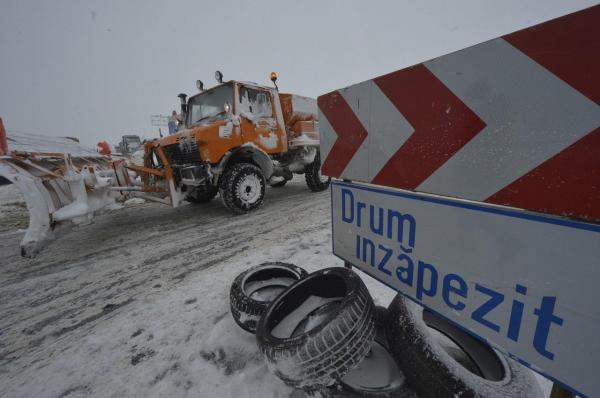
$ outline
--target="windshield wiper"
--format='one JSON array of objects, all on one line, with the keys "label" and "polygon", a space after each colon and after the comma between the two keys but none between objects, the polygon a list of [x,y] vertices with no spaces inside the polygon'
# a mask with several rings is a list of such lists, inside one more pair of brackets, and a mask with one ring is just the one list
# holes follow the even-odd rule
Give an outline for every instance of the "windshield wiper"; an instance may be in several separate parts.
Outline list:
[{"label": "windshield wiper", "polygon": [[221,115],[227,112],[224,111],[222,111],[216,114],[203,117],[195,121],[193,124],[196,124],[203,120],[216,117],[217,116]]}]

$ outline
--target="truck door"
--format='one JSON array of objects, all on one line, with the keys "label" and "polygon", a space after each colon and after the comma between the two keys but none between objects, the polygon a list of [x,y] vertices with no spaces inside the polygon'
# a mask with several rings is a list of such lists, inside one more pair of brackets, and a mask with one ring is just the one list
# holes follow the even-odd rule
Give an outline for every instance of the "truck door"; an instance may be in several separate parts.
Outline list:
[{"label": "truck door", "polygon": [[278,153],[283,151],[285,147],[281,135],[281,129],[277,124],[275,116],[270,91],[255,87],[240,86],[239,95],[238,113],[241,119],[241,131],[244,142],[251,142],[268,153]]}]

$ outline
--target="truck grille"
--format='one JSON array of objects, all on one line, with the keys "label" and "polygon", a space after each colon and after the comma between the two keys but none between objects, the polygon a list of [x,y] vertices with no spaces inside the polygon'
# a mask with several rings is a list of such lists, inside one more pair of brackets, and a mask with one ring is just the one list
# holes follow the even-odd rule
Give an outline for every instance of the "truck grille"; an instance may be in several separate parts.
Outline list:
[{"label": "truck grille", "polygon": [[186,141],[181,143],[165,146],[163,148],[165,153],[167,157],[172,165],[179,165],[196,164],[201,162],[200,154],[198,148],[197,141]]}]

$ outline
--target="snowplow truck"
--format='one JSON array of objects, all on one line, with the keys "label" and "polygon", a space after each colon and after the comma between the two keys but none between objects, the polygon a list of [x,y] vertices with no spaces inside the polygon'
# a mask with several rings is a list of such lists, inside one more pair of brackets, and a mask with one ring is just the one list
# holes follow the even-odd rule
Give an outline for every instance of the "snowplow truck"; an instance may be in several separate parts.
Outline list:
[{"label": "snowplow truck", "polygon": [[116,207],[115,199],[139,197],[176,207],[184,201],[209,202],[219,193],[223,203],[234,213],[244,213],[259,207],[263,201],[266,185],[281,187],[296,174],[304,174],[308,187],[315,192],[328,188],[330,178],[321,176],[316,99],[281,93],[277,89],[246,82],[231,81],[224,83],[220,77],[218,86],[205,91],[198,81],[199,93],[189,98],[181,93],[181,116],[179,129],[174,135],[143,143],[143,156],[120,157],[103,155],[70,139],[14,132],[7,134],[0,118],[0,175],[16,185],[24,197],[30,216],[29,226],[21,244],[21,255],[32,258],[67,225],[89,222],[99,213]]},{"label": "snowplow truck", "polygon": [[[179,130],[175,134],[145,143],[143,165],[128,165],[127,169],[136,171],[141,177],[141,192],[169,191],[171,205],[176,206],[183,200],[196,203],[209,202],[219,193],[224,205],[234,213],[239,214],[253,210],[262,204],[267,184],[273,187],[283,187],[295,174],[304,174],[308,187],[313,191],[323,191],[329,186],[330,178],[320,175],[320,163],[317,103],[315,99],[289,94],[279,93],[278,89],[240,81],[223,82],[218,77],[219,85],[205,91],[202,82],[197,82],[199,93],[188,98],[186,94],[180,94],[181,110]],[[272,81],[276,82],[276,76],[272,73]]]}]

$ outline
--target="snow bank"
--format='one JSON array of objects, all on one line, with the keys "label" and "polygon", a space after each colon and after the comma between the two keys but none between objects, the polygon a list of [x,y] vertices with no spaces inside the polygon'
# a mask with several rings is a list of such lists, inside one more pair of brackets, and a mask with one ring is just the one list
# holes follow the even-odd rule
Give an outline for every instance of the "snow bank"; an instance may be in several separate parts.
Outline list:
[{"label": "snow bank", "polygon": [[130,206],[133,205],[138,205],[146,203],[146,200],[142,198],[135,197],[133,198],[127,199],[124,203],[124,205]]},{"label": "snow bank", "polygon": [[68,153],[73,156],[88,157],[104,157],[92,148],[84,147],[74,140],[69,138],[61,137],[52,137],[44,135],[40,135],[18,132],[7,132],[7,138],[8,148],[9,152],[15,151],[30,152]]},{"label": "snow bank", "polygon": [[316,120],[318,119],[318,111],[317,100],[313,98],[306,97],[292,94],[291,96],[292,106],[293,112],[296,117],[303,117],[307,119],[311,117]]}]

